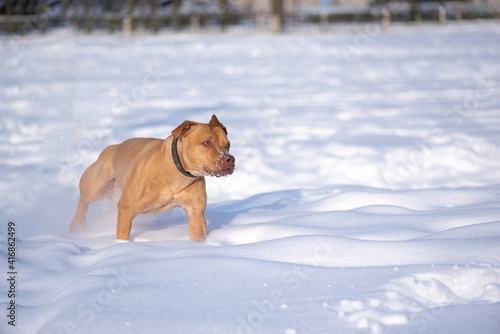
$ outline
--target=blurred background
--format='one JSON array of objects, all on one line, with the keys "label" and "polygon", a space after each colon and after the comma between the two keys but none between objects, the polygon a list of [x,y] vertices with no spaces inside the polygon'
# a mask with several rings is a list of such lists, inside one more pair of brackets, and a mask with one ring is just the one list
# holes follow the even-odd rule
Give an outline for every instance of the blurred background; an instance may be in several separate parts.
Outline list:
[{"label": "blurred background", "polygon": [[0,0],[0,34],[27,34],[37,31],[43,33],[54,29],[71,28],[76,33],[89,33],[106,31],[111,33],[140,34],[147,32],[157,33],[164,32],[191,32],[196,33],[210,31],[270,31],[276,33],[298,29],[308,29],[326,31],[334,29],[338,24],[368,22],[376,18],[383,20],[385,29],[392,22],[406,22],[413,23],[433,21],[444,25],[447,20],[491,19],[500,17],[500,0],[472,0],[450,1],[417,0],[401,1],[371,0],[196,0],[19,0]]}]

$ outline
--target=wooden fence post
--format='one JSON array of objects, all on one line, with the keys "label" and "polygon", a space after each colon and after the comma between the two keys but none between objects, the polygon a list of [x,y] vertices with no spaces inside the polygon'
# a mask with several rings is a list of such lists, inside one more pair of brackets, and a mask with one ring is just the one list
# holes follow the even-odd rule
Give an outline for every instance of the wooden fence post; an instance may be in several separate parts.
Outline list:
[{"label": "wooden fence post", "polygon": [[191,31],[196,34],[198,34],[200,31],[201,24],[200,19],[201,18],[197,15],[193,15],[195,16],[191,16],[190,22],[191,26]]},{"label": "wooden fence post", "polygon": [[390,12],[388,8],[384,8],[382,9],[381,18],[381,27],[384,31],[385,30],[389,29],[391,22],[391,16]]},{"label": "wooden fence post", "polygon": [[458,2],[456,3],[455,4],[455,18],[457,21],[461,21],[462,19],[462,8],[460,3]]},{"label": "wooden fence post", "polygon": [[446,25],[446,9],[443,5],[439,5],[438,9],[439,23],[441,25]]},{"label": "wooden fence post", "polygon": [[258,13],[255,18],[257,31],[259,32],[263,32],[265,29],[265,21],[266,17],[262,13]]},{"label": "wooden fence post", "polygon": [[327,31],[328,23],[328,13],[324,12],[321,12],[320,15],[319,20],[320,18],[320,31],[325,32]]},{"label": "wooden fence post", "polygon": [[272,33],[279,33],[283,32],[283,0],[272,0],[271,5],[272,7],[270,21],[270,28]]},{"label": "wooden fence post", "polygon": [[124,16],[122,20],[122,29],[124,37],[129,38],[132,36],[132,19],[130,15],[128,14]]}]

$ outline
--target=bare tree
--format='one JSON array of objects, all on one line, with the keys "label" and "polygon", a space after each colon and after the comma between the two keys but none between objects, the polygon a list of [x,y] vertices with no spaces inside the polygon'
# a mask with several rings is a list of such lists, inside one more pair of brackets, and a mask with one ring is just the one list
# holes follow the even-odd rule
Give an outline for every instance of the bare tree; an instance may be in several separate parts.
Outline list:
[{"label": "bare tree", "polygon": [[418,0],[411,0],[411,11],[410,13],[411,17],[411,21],[418,22],[422,21],[421,20],[421,12],[420,1]]},{"label": "bare tree", "polygon": [[156,0],[150,0],[151,12],[151,17],[152,23],[151,21],[153,31],[155,34],[158,33],[159,29],[159,24],[157,14],[157,4]]},{"label": "bare tree", "polygon": [[226,24],[226,16],[228,9],[228,0],[219,0],[218,3],[219,12],[220,24],[221,31],[224,31]]},{"label": "bare tree", "polygon": [[6,0],[5,9],[5,14],[7,15],[11,15],[12,13],[11,0]]},{"label": "bare tree", "polygon": [[180,30],[180,20],[179,11],[182,4],[182,0],[173,0],[172,3],[173,8],[172,9],[172,17],[174,30]]}]

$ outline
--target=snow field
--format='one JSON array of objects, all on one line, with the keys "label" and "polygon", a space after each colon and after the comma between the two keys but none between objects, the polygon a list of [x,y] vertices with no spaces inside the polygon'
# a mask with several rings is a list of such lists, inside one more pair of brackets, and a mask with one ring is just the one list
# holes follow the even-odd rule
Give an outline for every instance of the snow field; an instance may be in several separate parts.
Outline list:
[{"label": "snow field", "polygon": [[[50,35],[39,39],[0,40],[0,172],[0,221],[15,220],[17,231],[18,296],[16,329],[0,321],[0,333],[353,333],[499,333],[500,300],[500,199],[500,66],[498,56],[500,29],[497,23],[399,29],[394,31],[329,35],[245,36],[162,36],[123,40],[107,36]],[[66,232],[77,205],[79,177],[106,146],[137,136],[164,138],[185,119],[207,122],[214,113],[228,129],[237,170],[230,178],[208,179],[209,204],[206,214],[209,231],[205,244],[188,241],[187,218],[181,209],[158,215],[141,215],[133,222],[131,243],[115,243],[116,209],[111,201],[91,205],[86,231],[75,235]],[[0,258],[7,258],[6,229],[0,231]],[[5,310],[8,300],[2,295],[0,305]]]}]

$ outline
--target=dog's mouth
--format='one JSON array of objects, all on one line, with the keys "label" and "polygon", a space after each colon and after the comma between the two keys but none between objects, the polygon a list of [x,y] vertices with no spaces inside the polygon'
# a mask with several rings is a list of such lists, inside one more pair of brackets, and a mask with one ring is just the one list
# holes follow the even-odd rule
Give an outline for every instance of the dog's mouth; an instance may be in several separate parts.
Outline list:
[{"label": "dog's mouth", "polygon": [[221,177],[225,176],[230,175],[234,172],[234,166],[217,171],[215,171],[205,167],[203,167],[203,171],[209,176]]},{"label": "dog's mouth", "polygon": [[219,174],[214,176],[224,176],[231,175],[233,173],[234,169],[234,167],[230,168],[227,168],[222,171],[218,173]]},{"label": "dog's mouth", "polygon": [[230,175],[234,172],[235,166],[235,159],[233,156],[229,155],[225,155],[217,164],[215,169],[211,169],[207,167],[202,167],[203,170],[207,175],[212,176],[218,177]]}]

